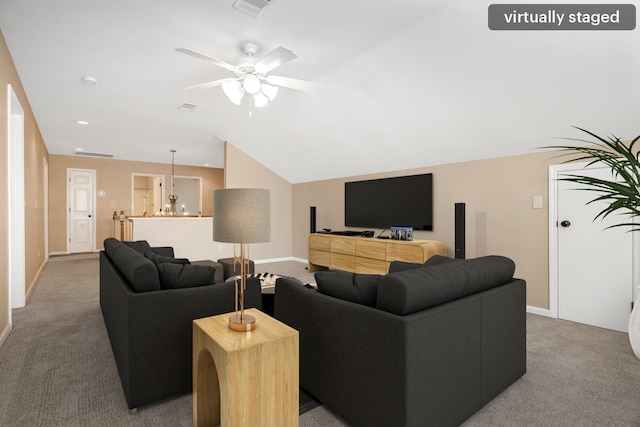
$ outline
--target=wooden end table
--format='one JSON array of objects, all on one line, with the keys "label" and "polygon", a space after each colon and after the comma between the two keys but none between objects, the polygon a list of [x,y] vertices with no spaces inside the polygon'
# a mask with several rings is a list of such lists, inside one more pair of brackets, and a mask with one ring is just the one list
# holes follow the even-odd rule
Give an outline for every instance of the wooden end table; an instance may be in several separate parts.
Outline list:
[{"label": "wooden end table", "polygon": [[247,309],[246,313],[256,318],[256,329],[250,332],[237,332],[227,328],[230,313],[194,320],[193,325],[193,426],[199,426],[271,426],[278,427],[299,426],[299,336],[297,331],[256,309]]}]

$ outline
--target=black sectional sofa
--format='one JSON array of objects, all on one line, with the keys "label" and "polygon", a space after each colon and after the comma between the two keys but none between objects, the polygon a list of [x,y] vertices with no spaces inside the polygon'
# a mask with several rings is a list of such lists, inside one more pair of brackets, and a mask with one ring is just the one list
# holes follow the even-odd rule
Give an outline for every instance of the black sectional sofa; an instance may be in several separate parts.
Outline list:
[{"label": "black sectional sofa", "polygon": [[386,276],[362,275],[332,270],[316,273],[317,291],[303,286],[294,279],[280,279],[276,285],[275,317],[298,330],[300,335],[300,386],[353,426],[455,426],[459,425],[526,373],[526,332],[525,281],[513,278],[515,266],[509,258],[493,256],[461,261],[435,255],[423,265],[394,262]]},{"label": "black sectional sofa", "polygon": [[[175,259],[172,247],[152,248],[146,241],[123,242],[110,238],[104,241],[104,250],[100,252],[100,305],[128,406],[131,410],[168,397],[192,391],[192,320],[234,311],[234,282],[222,282],[222,265],[209,261],[191,263],[184,259]],[[259,279],[248,279],[244,306],[261,308],[261,296]]]}]

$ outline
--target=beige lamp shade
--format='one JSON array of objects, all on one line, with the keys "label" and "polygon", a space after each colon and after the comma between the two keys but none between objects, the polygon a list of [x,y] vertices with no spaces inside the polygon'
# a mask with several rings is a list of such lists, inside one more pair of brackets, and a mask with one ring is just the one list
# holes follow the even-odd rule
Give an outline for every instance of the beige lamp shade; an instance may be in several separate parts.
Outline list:
[{"label": "beige lamp shade", "polygon": [[262,189],[233,188],[227,189],[215,190],[213,194],[213,240],[218,242],[237,243],[258,243],[270,241],[271,221],[271,205],[270,190]]}]

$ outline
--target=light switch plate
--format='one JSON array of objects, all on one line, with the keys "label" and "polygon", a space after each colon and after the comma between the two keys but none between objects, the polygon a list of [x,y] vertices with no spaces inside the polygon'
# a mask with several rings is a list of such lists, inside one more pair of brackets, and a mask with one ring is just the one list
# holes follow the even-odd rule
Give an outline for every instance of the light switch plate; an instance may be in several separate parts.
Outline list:
[{"label": "light switch plate", "polygon": [[532,207],[535,209],[541,209],[542,207],[542,196],[533,196],[532,203]]}]

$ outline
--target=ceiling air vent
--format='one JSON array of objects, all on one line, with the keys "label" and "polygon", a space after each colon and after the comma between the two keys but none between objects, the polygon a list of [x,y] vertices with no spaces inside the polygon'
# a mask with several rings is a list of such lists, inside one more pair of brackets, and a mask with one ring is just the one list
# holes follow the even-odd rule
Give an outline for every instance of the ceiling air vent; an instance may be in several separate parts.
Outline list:
[{"label": "ceiling air vent", "polygon": [[116,154],[104,153],[92,152],[81,150],[74,150],[74,155],[90,157],[107,158],[114,158]]},{"label": "ceiling air vent", "polygon": [[264,8],[271,3],[272,0],[236,0],[232,7],[243,12],[255,17],[259,17],[262,13]]},{"label": "ceiling air vent", "polygon": [[178,108],[179,110],[191,112],[192,111],[197,107],[197,105],[184,102]]}]

